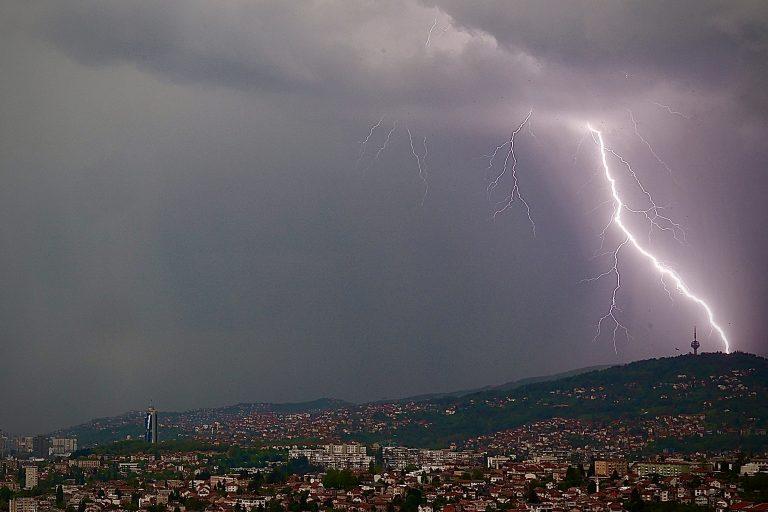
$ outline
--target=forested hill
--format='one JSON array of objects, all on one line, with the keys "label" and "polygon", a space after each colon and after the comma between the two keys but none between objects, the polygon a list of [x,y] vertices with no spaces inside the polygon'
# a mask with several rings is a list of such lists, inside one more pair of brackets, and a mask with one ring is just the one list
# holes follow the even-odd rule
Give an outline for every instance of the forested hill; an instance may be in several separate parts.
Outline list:
[{"label": "forested hill", "polygon": [[454,440],[459,441],[466,437],[511,428],[534,421],[554,417],[596,420],[696,413],[706,413],[708,424],[729,429],[742,428],[764,428],[768,423],[768,359],[745,353],[707,353],[697,356],[689,355],[640,361],[590,372],[554,381],[530,384],[510,391],[485,391],[457,398],[445,398],[431,401],[433,406],[418,413],[419,418],[397,432],[388,432],[405,443],[426,444],[429,439]]},{"label": "forested hill", "polygon": [[[340,440],[393,443],[421,446],[441,446],[555,417],[592,421],[627,420],[684,414],[704,414],[707,431],[731,433],[752,432],[762,436],[768,424],[768,359],[745,353],[706,353],[698,356],[688,355],[642,361],[590,371],[550,381],[529,383],[515,387],[499,387],[463,394],[356,404],[327,399],[299,404],[247,404],[177,413],[159,413],[163,440],[194,437],[230,444]],[[117,417],[97,420],[57,433],[77,436],[82,447],[141,435],[142,414],[137,412]]]}]

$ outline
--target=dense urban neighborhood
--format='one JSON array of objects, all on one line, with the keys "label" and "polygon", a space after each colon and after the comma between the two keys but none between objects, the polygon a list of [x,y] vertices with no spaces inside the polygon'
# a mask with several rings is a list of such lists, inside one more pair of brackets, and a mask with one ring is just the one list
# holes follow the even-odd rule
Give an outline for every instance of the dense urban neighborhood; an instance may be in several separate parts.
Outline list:
[{"label": "dense urban neighborhood", "polygon": [[299,404],[248,404],[182,413],[165,413],[153,408],[50,433],[29,436],[0,434],[0,509],[12,512],[98,512],[132,510],[162,511],[259,512],[339,510],[375,512],[610,511],[768,511],[768,436],[766,426],[766,359],[745,354],[708,354],[639,362],[552,380],[473,392],[354,405],[333,399]]}]

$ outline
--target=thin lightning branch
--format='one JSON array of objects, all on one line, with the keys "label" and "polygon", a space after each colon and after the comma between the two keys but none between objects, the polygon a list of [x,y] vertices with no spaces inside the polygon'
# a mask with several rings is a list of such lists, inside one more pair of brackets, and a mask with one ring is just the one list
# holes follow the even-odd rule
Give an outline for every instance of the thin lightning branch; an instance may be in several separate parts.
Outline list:
[{"label": "thin lightning branch", "polygon": [[[417,154],[414,146],[412,134],[409,128],[406,123],[406,128],[409,138],[410,145],[412,154],[416,161],[418,169],[418,174],[424,186],[424,192],[422,197],[421,204],[423,206],[429,191],[429,187],[426,173],[423,168],[422,162],[422,158]],[[424,144],[425,152],[424,157],[426,157],[426,136],[424,139]]]},{"label": "thin lightning branch", "polygon": [[678,116],[684,119],[689,120],[692,118],[678,111],[673,110],[670,106],[656,102],[651,102],[655,105],[667,111],[669,114],[673,115]]},{"label": "thin lightning branch", "polygon": [[508,145],[508,148],[501,171],[489,183],[486,190],[489,197],[490,198],[492,192],[498,185],[503,176],[509,171],[512,178],[512,186],[510,191],[506,198],[501,202],[497,203],[496,208],[492,215],[492,220],[510,208],[517,198],[518,198],[525,208],[527,217],[531,225],[534,238],[537,230],[532,218],[530,206],[520,191],[517,173],[517,157],[515,153],[515,141],[516,137],[519,133],[529,122],[533,113],[532,108],[523,121],[513,130],[508,141],[496,147],[489,156],[489,163],[488,170],[492,169],[494,159],[500,149]]},{"label": "thin lightning branch", "polygon": [[509,148],[502,169],[493,180],[492,179],[487,187],[487,193],[490,194],[498,185],[501,178],[506,174],[510,157],[512,158],[512,172],[515,172],[517,160],[514,150],[514,145],[516,136],[524,127],[532,115],[533,111],[531,109],[524,120],[515,128],[507,141],[500,145],[495,147],[494,151],[489,155],[489,164],[488,169],[491,170],[493,166],[493,161],[499,150],[509,144]]},{"label": "thin lightning branch", "polygon": [[592,342],[596,342],[601,335],[603,323],[609,319],[613,324],[612,339],[615,352],[618,355],[616,340],[617,332],[621,329],[629,341],[630,335],[628,329],[620,321],[616,315],[616,313],[621,311],[617,304],[617,295],[621,286],[621,275],[619,269],[619,254],[621,250],[629,241],[629,235],[617,246],[615,251],[607,253],[612,255],[613,264],[609,270],[594,277],[582,280],[581,283],[595,281],[610,275],[615,275],[615,285],[612,291],[610,306],[607,312],[598,320],[597,327],[597,331]]},{"label": "thin lightning branch", "polygon": [[617,226],[625,238],[614,253],[614,264],[612,269],[590,280],[595,280],[615,272],[617,277],[616,284],[612,294],[612,301],[608,313],[602,317],[598,323],[598,331],[596,337],[600,335],[602,324],[605,320],[610,319],[614,322],[614,348],[617,330],[623,328],[616,318],[614,313],[618,310],[616,303],[616,296],[620,287],[620,278],[618,268],[618,257],[620,249],[626,245],[630,245],[649,262],[660,275],[663,280],[670,279],[678,292],[701,307],[706,314],[711,328],[718,333],[726,353],[730,353],[730,343],[723,329],[715,320],[713,311],[707,303],[691,291],[680,276],[676,272],[641,245],[637,238],[624,223],[622,216],[623,211],[632,211],[627,208],[618,191],[616,180],[612,175],[608,163],[608,152],[601,132],[588,125],[587,126],[599,148],[601,164],[603,169],[605,178],[609,185],[614,205],[614,212],[609,225]]},{"label": "thin lightning branch", "polygon": [[673,236],[679,243],[686,243],[686,234],[682,226],[659,212],[665,208],[657,204],[649,192],[644,186],[635,172],[627,160],[610,148],[606,147],[606,151],[618,159],[626,168],[642,192],[646,197],[651,207],[644,209],[633,209],[627,206],[626,209],[634,213],[638,213],[644,215],[649,224],[649,227],[655,227],[660,230],[671,232]]},{"label": "thin lightning branch", "polygon": [[433,32],[437,26],[438,22],[438,20],[436,16],[433,23],[434,24],[430,27],[425,44],[425,47],[429,47],[431,40],[431,39]]},{"label": "thin lightning branch", "polygon": [[397,121],[395,120],[392,127],[388,132],[383,143],[377,150],[369,167],[378,160],[380,156],[383,152],[388,146],[392,135],[397,127]]},{"label": "thin lightning branch", "polygon": [[356,165],[359,165],[364,155],[365,151],[365,147],[366,145],[373,135],[374,131],[380,126],[383,121],[385,116],[382,116],[379,121],[371,126],[369,133],[364,139],[359,142],[361,147],[359,156]]},{"label": "thin lightning branch", "polygon": [[647,147],[656,160],[668,171],[668,173],[672,174],[671,168],[667,165],[665,161],[660,158],[651,145],[641,134],[639,130],[637,121],[633,113],[630,109],[626,109],[628,113],[634,129],[634,132],[636,135]]}]

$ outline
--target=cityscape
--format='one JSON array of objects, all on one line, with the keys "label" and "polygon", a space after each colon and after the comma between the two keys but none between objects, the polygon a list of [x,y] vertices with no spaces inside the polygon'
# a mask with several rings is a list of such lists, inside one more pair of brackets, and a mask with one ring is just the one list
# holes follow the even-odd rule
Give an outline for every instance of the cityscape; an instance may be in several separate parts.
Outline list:
[{"label": "cityscape", "polygon": [[[148,510],[229,512],[346,510],[352,512],[624,511],[650,510],[717,511],[768,511],[768,359],[746,354],[698,354],[694,347],[690,355],[581,372],[500,390],[463,392],[456,396],[423,397],[358,404],[335,400],[288,404],[240,404],[223,408],[164,414],[153,407],[111,418],[104,418],[47,435],[21,436],[0,435],[3,502],[10,512]],[[515,410],[518,401],[538,418],[527,420],[511,415],[501,419],[498,427],[487,427],[478,407]],[[430,446],[439,436],[441,421],[449,421],[458,434],[441,446]],[[628,407],[615,397],[628,390],[648,399]],[[456,421],[467,408],[477,420],[466,425]],[[612,385],[615,370],[629,376],[621,386]],[[434,436],[405,436],[413,429],[436,432]],[[90,443],[82,446],[75,434]]]}]

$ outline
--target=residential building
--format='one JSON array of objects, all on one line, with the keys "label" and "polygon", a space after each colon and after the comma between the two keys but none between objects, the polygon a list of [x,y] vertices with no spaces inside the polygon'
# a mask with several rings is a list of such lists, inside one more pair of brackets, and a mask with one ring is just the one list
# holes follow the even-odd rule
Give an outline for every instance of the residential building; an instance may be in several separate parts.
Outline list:
[{"label": "residential building", "polygon": [[37,466],[30,465],[25,467],[25,489],[28,490],[32,489],[38,485],[38,470]]},{"label": "residential building", "polygon": [[679,476],[684,473],[688,473],[692,470],[690,464],[684,462],[664,463],[643,463],[636,463],[633,465],[633,469],[638,475],[643,476],[655,474],[665,477],[670,477]]},{"label": "residential building", "polygon": [[37,512],[37,503],[35,499],[27,497],[28,498],[19,498],[11,499],[9,503],[9,512]]},{"label": "residential building", "polygon": [[616,460],[597,460],[594,462],[595,476],[600,477],[611,477],[615,473],[621,476],[627,475],[628,465],[626,461]]},{"label": "residential building", "polygon": [[43,458],[47,458],[50,454],[50,440],[45,436],[41,435],[33,436],[32,445],[32,453],[34,457]]},{"label": "residential building", "polygon": [[68,455],[77,450],[77,439],[73,438],[52,438],[51,443],[51,454],[55,455],[64,456]]}]

